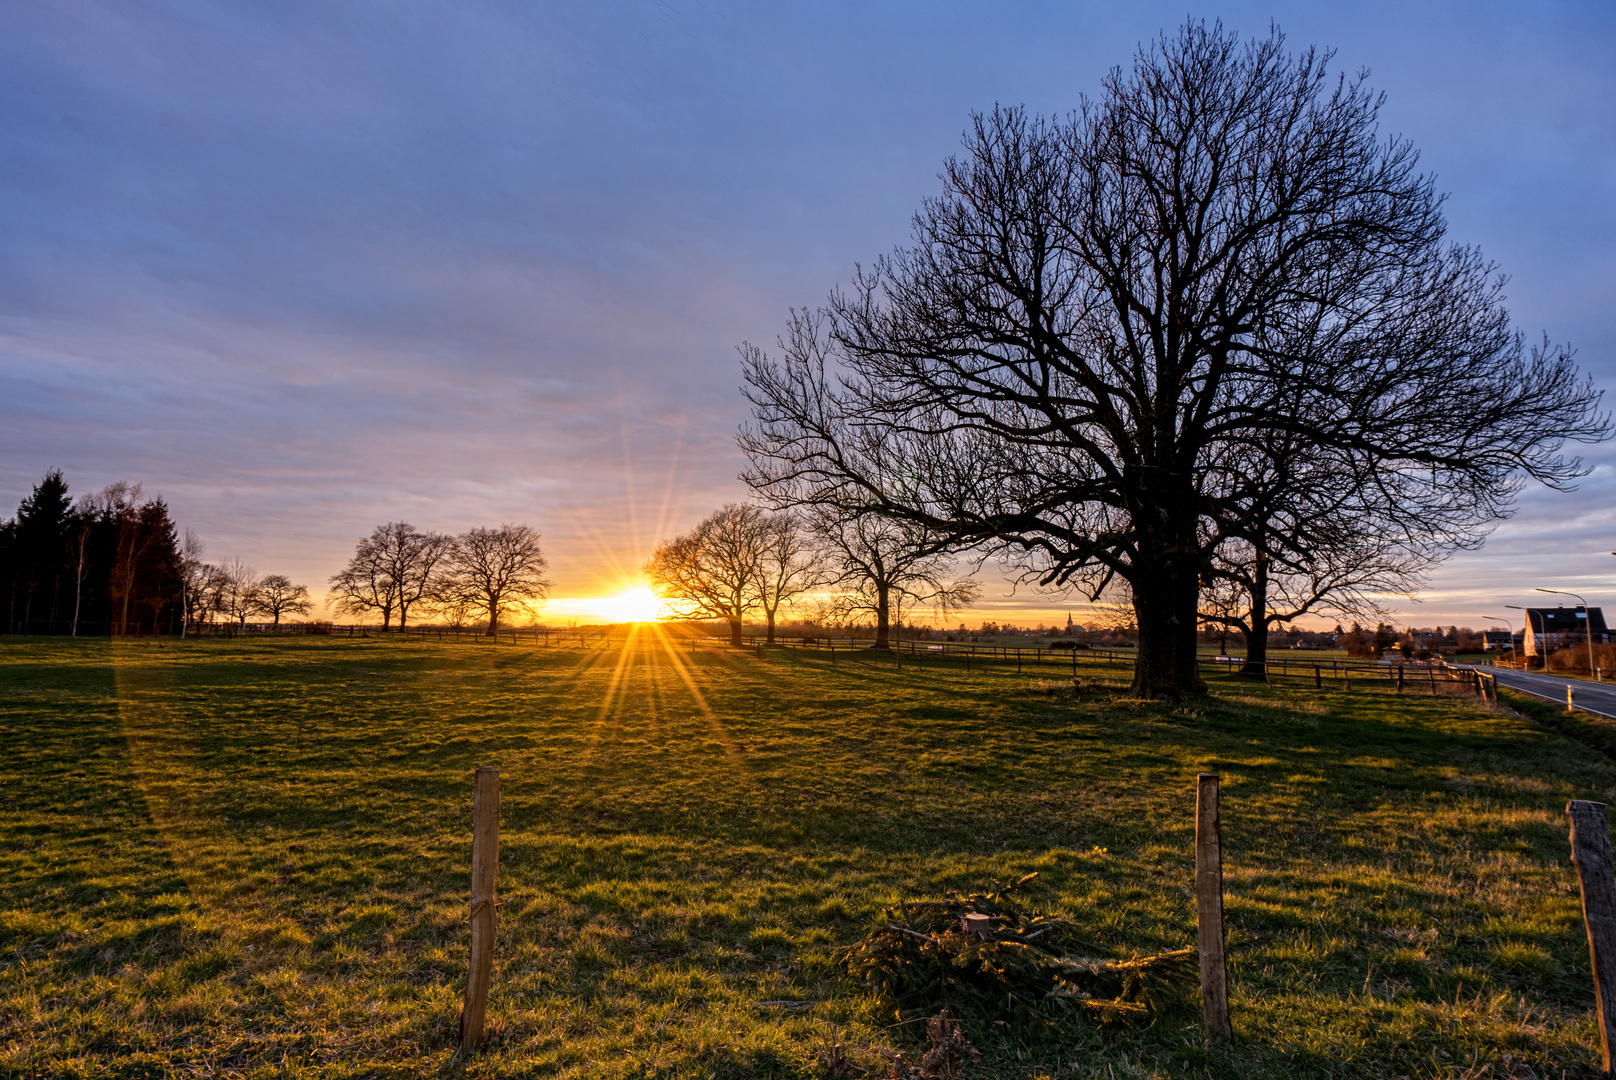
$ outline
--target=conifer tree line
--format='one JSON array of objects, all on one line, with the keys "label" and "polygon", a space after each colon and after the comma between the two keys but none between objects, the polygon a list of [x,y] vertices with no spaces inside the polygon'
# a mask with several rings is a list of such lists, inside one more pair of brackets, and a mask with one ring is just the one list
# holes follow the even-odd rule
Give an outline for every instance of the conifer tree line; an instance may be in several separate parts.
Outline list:
[{"label": "conifer tree line", "polygon": [[264,619],[275,621],[312,611],[307,588],[278,573],[262,576],[238,559],[215,565],[203,560],[203,545],[192,530],[179,530],[161,496],[146,498],[140,485],[120,482],[73,500],[61,471],[52,469],[22,501],[14,518],[0,522],[0,587],[4,588],[5,633],[15,634],[116,635],[184,634],[206,624]]},{"label": "conifer tree line", "polygon": [[[74,500],[60,470],[51,470],[22,501],[14,518],[0,521],[0,587],[4,587],[4,634],[181,635],[212,625],[280,624],[314,613],[309,588],[280,573],[261,575],[240,558],[208,563],[202,542],[192,530],[178,528],[161,496],[146,498],[140,485],[120,482]],[[515,605],[544,600],[550,587],[538,534],[525,524],[473,529],[457,536],[420,531],[401,521],[379,526],[359,543],[349,564],[332,577],[328,602],[335,611],[402,627],[428,613],[459,626],[475,619],[492,636]]]}]

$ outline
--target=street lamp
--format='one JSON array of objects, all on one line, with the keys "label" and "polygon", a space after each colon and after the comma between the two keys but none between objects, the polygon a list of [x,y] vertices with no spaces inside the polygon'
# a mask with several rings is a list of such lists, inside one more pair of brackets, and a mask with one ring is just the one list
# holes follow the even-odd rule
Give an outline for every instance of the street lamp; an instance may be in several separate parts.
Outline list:
[{"label": "street lamp", "polygon": [[[1525,630],[1529,628],[1530,618],[1528,610],[1521,606],[1505,604],[1506,609],[1521,610],[1523,614],[1523,638],[1522,645],[1523,651],[1526,645],[1525,636]],[[1544,653],[1544,669],[1546,674],[1550,669],[1549,655]],[[1519,657],[1524,669],[1529,667],[1526,657],[1524,654]]]},{"label": "street lamp", "polygon": [[1571,596],[1579,600],[1583,605],[1585,620],[1585,632],[1587,636],[1590,665],[1590,673],[1594,675],[1597,681],[1602,681],[1599,677],[1598,670],[1595,666],[1592,633],[1591,609],[1585,599],[1578,594],[1569,591],[1538,588],[1534,591]]},{"label": "street lamp", "polygon": [[[1509,634],[1510,642],[1510,650],[1513,658],[1514,649],[1512,624],[1508,619],[1488,616],[1484,616],[1484,620],[1493,621],[1504,622],[1506,626],[1506,630]],[[1514,657],[1513,660],[1518,660],[1518,657]]]}]

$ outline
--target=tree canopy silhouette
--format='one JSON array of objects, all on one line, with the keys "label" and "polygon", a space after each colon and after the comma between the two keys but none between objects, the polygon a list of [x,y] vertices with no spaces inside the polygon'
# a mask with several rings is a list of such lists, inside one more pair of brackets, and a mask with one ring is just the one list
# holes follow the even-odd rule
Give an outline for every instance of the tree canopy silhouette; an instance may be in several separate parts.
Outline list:
[{"label": "tree canopy silhouette", "polygon": [[[1379,134],[1380,98],[1359,78],[1330,76],[1327,53],[1289,53],[1278,30],[1244,44],[1218,26],[1194,22],[1138,51],[1131,69],[1111,72],[1099,97],[1060,119],[1004,107],[974,118],[962,155],[945,163],[942,191],[915,215],[911,242],[862,270],[820,310],[793,312],[775,354],[743,344],[744,375],[755,418],[740,434],[753,486],[775,503],[831,504],[850,514],[878,513],[1003,553],[1020,574],[1044,586],[1100,590],[1119,577],[1130,589],[1140,635],[1133,693],[1171,699],[1202,688],[1196,656],[1197,601],[1220,544],[1239,536],[1300,561],[1323,541],[1314,526],[1355,516],[1378,535],[1418,546],[1473,542],[1510,510],[1525,478],[1562,486],[1584,471],[1564,443],[1606,438],[1609,424],[1567,349],[1525,348],[1503,305],[1502,278],[1474,249],[1448,244],[1440,200],[1409,142]],[[1255,463],[1272,464],[1287,481],[1254,490]]]}]

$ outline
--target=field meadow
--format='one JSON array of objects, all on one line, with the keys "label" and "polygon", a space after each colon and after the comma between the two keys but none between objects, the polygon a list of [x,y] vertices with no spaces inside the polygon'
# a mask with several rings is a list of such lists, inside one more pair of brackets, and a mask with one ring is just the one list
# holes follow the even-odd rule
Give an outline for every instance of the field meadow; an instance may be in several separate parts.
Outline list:
[{"label": "field meadow", "polygon": [[[1590,1077],[1599,1064],[1587,950],[1566,842],[1568,798],[1616,799],[1616,763],[1523,716],[1458,698],[1269,688],[1229,679],[1187,708],[1122,700],[1123,669],[1084,673],[1083,683],[1005,670],[956,669],[701,649],[645,626],[596,649],[312,637],[191,641],[4,639],[0,648],[0,1075],[11,1077],[827,1077],[821,1051],[834,1041],[865,1076],[883,1076],[895,1051],[916,1052],[922,1028],[841,975],[835,957],[899,901],[976,890],[1038,871],[1034,904],[1077,921],[1116,956],[1193,945],[1193,800],[1197,772],[1221,773],[1233,1045],[1205,1046],[1196,1011],[1140,1027],[1077,1027],[1059,1040],[974,1022],[978,1077]],[[502,770],[501,926],[486,1047],[468,1055],[454,1041],[466,962],[471,772],[482,764]]]}]

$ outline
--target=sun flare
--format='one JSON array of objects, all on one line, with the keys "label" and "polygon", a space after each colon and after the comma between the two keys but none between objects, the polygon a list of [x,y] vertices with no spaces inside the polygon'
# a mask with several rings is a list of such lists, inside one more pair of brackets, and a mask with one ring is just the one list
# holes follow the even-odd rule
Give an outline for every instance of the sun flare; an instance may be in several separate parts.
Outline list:
[{"label": "sun flare", "polygon": [[662,610],[662,600],[648,587],[643,585],[629,588],[601,601],[600,606],[602,614],[612,623],[656,622]]}]

